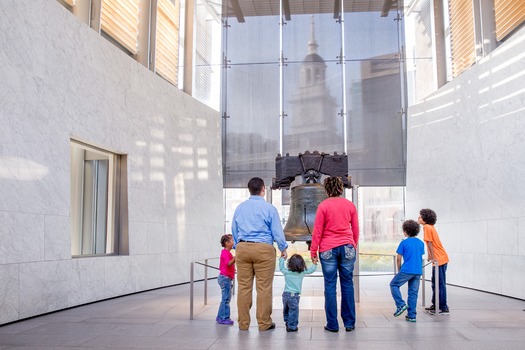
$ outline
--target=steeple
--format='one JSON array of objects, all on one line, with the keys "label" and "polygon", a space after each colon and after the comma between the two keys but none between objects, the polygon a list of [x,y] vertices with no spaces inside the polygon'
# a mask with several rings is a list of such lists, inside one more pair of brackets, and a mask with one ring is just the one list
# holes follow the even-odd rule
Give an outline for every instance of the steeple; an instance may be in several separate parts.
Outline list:
[{"label": "steeple", "polygon": [[308,43],[308,54],[316,53],[318,45],[315,39],[314,22],[314,18],[312,14],[310,24],[310,39]]}]

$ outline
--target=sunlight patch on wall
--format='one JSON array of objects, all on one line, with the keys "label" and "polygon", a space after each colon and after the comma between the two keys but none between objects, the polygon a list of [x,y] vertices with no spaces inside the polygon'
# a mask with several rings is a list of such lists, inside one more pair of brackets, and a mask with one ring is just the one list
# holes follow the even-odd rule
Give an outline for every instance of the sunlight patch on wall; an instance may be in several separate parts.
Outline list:
[{"label": "sunlight patch on wall", "polygon": [[6,157],[0,156],[0,178],[3,179],[23,181],[31,181],[41,179],[46,176],[49,172],[48,167],[42,165],[37,163],[30,160],[25,159],[16,157]]}]

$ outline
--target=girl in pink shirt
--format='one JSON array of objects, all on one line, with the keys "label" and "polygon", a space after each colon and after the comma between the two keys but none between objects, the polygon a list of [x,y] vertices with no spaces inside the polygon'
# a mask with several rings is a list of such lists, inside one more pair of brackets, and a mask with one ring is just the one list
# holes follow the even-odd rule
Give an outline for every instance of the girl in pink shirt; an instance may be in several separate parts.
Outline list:
[{"label": "girl in pink shirt", "polygon": [[233,238],[231,234],[226,234],[221,237],[221,244],[223,248],[221,252],[219,268],[220,273],[217,279],[218,283],[221,288],[222,297],[216,320],[217,323],[227,325],[233,325],[234,322],[230,319],[230,306],[232,285],[235,275],[235,257],[231,254],[231,250],[234,244]]}]

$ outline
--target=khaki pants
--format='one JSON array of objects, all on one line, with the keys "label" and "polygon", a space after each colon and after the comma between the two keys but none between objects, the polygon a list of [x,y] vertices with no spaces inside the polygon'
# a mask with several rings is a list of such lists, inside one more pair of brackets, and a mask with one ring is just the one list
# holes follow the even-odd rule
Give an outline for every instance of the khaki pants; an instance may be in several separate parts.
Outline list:
[{"label": "khaki pants", "polygon": [[256,317],[258,322],[259,330],[267,330],[271,325],[273,279],[276,265],[276,251],[273,246],[265,243],[257,243],[239,242],[236,247],[236,260],[238,289],[237,300],[239,329],[244,330],[248,330],[250,323],[250,310],[252,305],[253,283],[255,277],[257,297],[256,302]]}]

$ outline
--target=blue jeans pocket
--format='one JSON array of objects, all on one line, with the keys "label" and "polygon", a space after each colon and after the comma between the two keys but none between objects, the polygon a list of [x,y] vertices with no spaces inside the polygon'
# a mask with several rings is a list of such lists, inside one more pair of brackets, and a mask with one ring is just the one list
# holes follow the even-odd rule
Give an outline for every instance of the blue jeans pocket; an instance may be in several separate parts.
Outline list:
[{"label": "blue jeans pocket", "polygon": [[217,277],[217,281],[219,285],[221,288],[225,288],[226,286],[227,281],[226,280],[224,277],[225,276],[220,275]]},{"label": "blue jeans pocket", "polygon": [[356,256],[356,252],[355,248],[351,245],[345,245],[344,248],[345,254],[345,258],[351,260],[355,258]]},{"label": "blue jeans pocket", "polygon": [[325,260],[329,260],[332,256],[332,251],[331,249],[324,252],[321,252],[320,254],[321,258]]}]

